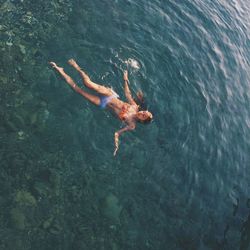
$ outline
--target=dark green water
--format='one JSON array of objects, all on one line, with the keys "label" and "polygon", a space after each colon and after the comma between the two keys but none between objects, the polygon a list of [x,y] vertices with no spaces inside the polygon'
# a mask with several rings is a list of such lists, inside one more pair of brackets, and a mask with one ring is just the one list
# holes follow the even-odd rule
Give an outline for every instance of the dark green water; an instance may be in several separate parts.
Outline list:
[{"label": "dark green water", "polygon": [[[100,1],[76,0],[30,1],[0,0],[0,52],[0,160],[0,249],[7,250],[103,249],[112,250],[194,250],[222,250],[250,249],[250,97],[250,4],[244,0],[224,1],[125,0]],[[117,157],[113,157],[113,133],[122,126],[112,115],[90,104],[71,90],[59,75],[48,66],[48,61],[55,61],[81,85],[81,79],[66,62],[71,58],[76,59],[94,81],[112,86],[124,100],[122,71],[128,67],[131,88],[134,93],[140,88],[145,94],[149,109],[155,116],[151,125],[139,125],[135,131],[123,135]]]}]

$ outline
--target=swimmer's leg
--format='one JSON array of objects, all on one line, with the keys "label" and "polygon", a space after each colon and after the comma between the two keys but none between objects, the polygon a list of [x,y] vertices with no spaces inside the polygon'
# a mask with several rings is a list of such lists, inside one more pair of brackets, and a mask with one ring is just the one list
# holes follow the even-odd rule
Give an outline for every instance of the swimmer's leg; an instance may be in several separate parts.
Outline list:
[{"label": "swimmer's leg", "polygon": [[74,59],[71,59],[67,62],[76,69],[79,73],[83,80],[84,85],[88,87],[89,88],[94,90],[100,94],[105,96],[109,96],[113,95],[111,88],[106,87],[93,82],[91,80],[89,77],[80,67],[75,61]]},{"label": "swimmer's leg", "polygon": [[100,106],[100,98],[97,96],[92,95],[86,92],[80,88],[76,85],[72,78],[65,73],[63,68],[57,66],[56,63],[52,62],[50,62],[50,63],[54,69],[55,68],[66,81],[75,91],[84,97],[88,100],[96,105]]}]

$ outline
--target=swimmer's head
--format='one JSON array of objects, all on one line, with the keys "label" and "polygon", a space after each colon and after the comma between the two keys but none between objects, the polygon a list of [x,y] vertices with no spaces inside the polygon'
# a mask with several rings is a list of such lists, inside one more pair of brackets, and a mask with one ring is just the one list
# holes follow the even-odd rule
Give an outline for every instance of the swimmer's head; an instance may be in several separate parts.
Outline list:
[{"label": "swimmer's head", "polygon": [[144,124],[150,123],[152,121],[153,117],[152,113],[146,110],[147,111],[141,111],[137,112],[136,117],[138,121],[139,122],[140,122]]}]

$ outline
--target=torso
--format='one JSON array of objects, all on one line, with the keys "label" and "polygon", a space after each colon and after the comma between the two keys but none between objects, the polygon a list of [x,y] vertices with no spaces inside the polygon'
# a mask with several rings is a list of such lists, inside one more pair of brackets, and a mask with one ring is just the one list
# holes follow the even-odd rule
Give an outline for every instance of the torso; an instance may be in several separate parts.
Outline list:
[{"label": "torso", "polygon": [[122,101],[116,98],[114,98],[108,103],[108,107],[114,111],[114,112],[118,117],[121,121],[128,123],[134,122],[136,113],[138,112],[138,106],[136,105],[132,105]]}]

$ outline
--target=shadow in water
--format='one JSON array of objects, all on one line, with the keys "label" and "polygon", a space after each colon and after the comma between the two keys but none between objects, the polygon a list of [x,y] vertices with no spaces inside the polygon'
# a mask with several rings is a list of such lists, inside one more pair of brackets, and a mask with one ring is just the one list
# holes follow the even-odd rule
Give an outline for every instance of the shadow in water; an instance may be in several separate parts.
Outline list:
[{"label": "shadow in water", "polygon": [[[241,229],[240,247],[240,250],[248,250],[250,245],[250,211],[246,221],[244,222],[243,223]],[[248,199],[247,202],[247,207],[250,208],[250,199]]]},{"label": "shadow in water", "polygon": [[[239,250],[249,250],[250,248],[250,198],[249,198],[246,203],[247,208],[249,209],[249,213],[246,220],[241,224],[240,233],[239,246]],[[223,235],[223,238],[220,244],[219,244],[221,249],[228,249],[230,243],[228,237],[227,237],[229,233],[230,229],[230,223],[227,223],[227,225],[225,227]],[[237,203],[233,205],[233,216],[235,217],[238,211],[239,207],[239,199],[237,199]]]}]

